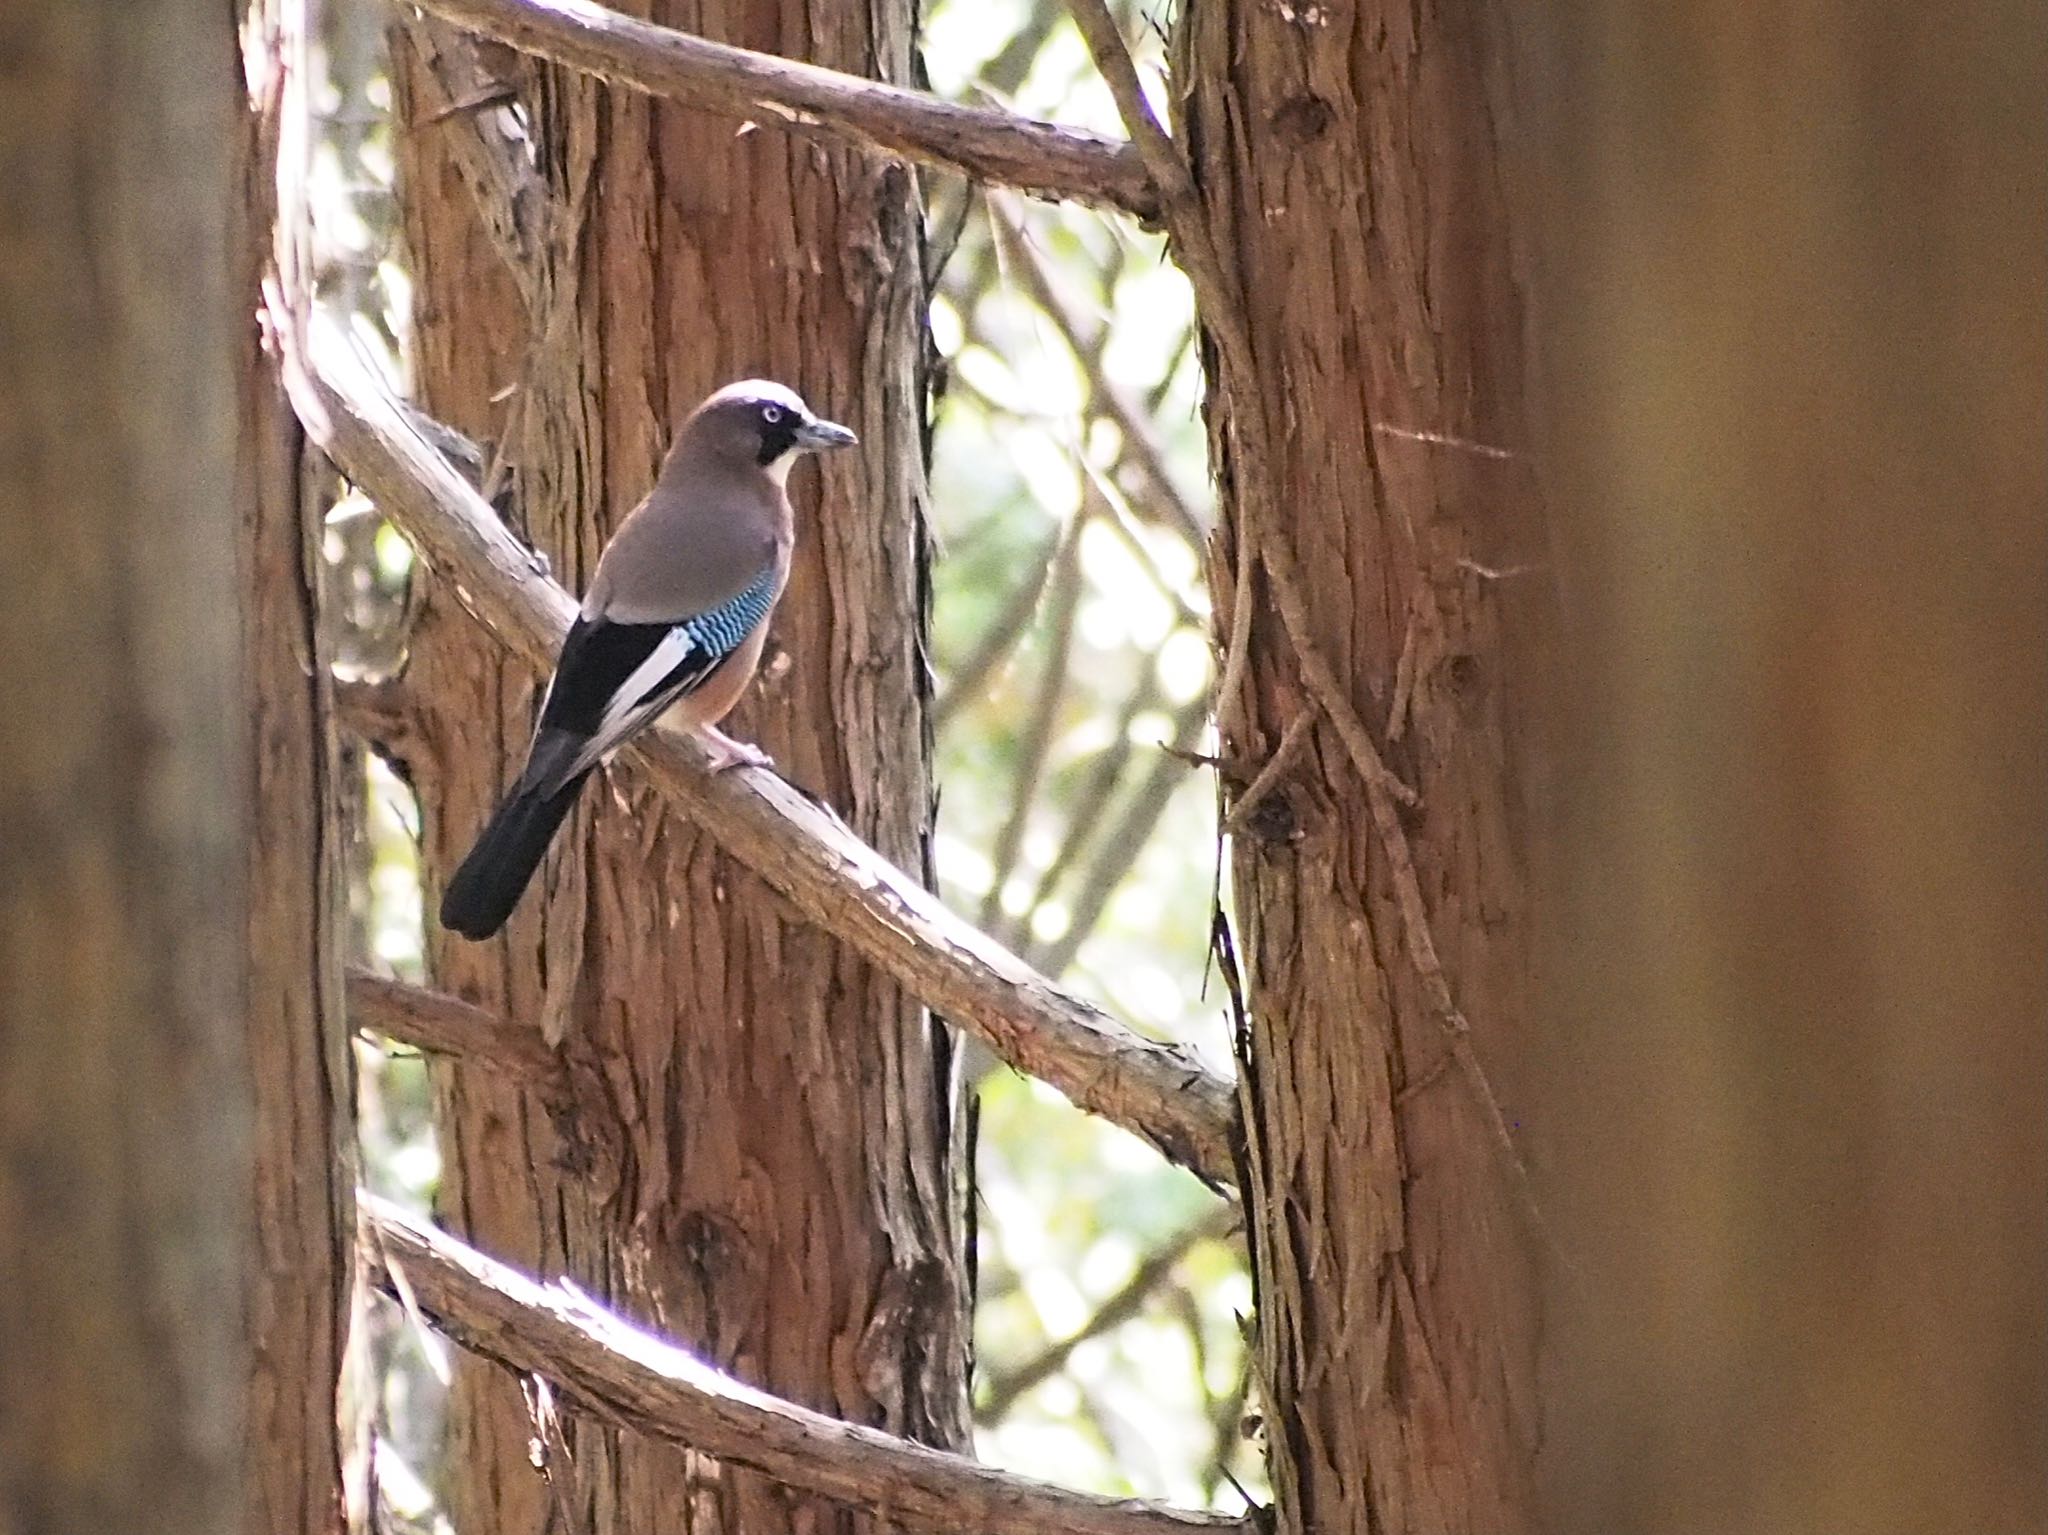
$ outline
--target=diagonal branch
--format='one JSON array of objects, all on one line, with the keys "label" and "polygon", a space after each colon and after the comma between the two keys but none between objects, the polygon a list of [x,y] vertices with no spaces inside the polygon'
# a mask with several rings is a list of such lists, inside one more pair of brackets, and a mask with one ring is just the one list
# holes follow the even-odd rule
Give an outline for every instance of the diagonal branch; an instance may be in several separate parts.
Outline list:
[{"label": "diagonal branch", "polygon": [[[642,737],[636,755],[671,801],[810,920],[855,948],[949,1021],[976,1034],[1003,1060],[1059,1089],[1080,1107],[1115,1122],[1220,1188],[1234,1183],[1235,1089],[1180,1046],[1151,1042],[1058,986],[941,905],[935,897],[856,838],[837,817],[770,773],[709,773],[705,748],[695,738],[660,729]],[[453,469],[407,426],[392,398],[364,372],[338,330],[317,320],[310,339],[316,362],[288,358],[288,386],[309,434],[408,537],[482,622],[538,667],[552,663],[575,604]]]},{"label": "diagonal branch", "polygon": [[976,1530],[988,1535],[1179,1535],[1249,1531],[1246,1520],[1067,1490],[998,1470],[867,1427],[837,1420],[743,1385],[683,1350],[640,1330],[563,1284],[542,1284],[407,1216],[383,1199],[364,1191],[358,1195],[361,1261],[367,1282],[394,1295],[403,1292],[435,1326],[469,1349],[518,1371],[544,1376],[607,1422],[677,1444],[781,1482],[932,1531]]},{"label": "diagonal branch", "polygon": [[566,66],[689,106],[747,117],[762,114],[788,128],[815,131],[1031,193],[1153,217],[1159,204],[1145,166],[1132,146],[1088,131],[1045,122],[1000,109],[973,107],[813,65],[713,42],[578,0],[420,0],[421,8],[457,25]]}]

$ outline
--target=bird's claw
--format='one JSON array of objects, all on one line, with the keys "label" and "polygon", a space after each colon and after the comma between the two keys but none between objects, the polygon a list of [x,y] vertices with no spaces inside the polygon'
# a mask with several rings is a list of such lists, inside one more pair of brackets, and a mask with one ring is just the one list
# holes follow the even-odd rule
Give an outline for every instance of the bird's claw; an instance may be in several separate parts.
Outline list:
[{"label": "bird's claw", "polygon": [[775,766],[770,755],[752,744],[739,741],[709,726],[699,729],[710,755],[709,770],[715,775],[737,767],[747,766],[771,769]]}]

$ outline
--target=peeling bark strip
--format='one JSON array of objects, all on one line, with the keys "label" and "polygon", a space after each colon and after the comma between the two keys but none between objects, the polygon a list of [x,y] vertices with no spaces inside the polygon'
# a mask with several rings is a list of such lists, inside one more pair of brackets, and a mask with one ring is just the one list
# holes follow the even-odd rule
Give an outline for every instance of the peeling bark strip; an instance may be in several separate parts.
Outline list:
[{"label": "peeling bark strip", "polygon": [[[837,818],[773,776],[748,772],[707,775],[701,746],[686,736],[659,730],[635,749],[658,785],[698,824],[809,918],[862,952],[948,1020],[975,1033],[1009,1064],[1058,1088],[1081,1107],[1129,1130],[1220,1188],[1233,1185],[1234,1089],[1180,1047],[1147,1040],[1034,971],[957,916],[848,832]],[[551,662],[575,605],[450,466],[409,428],[348,352],[344,339],[315,323],[316,372],[300,377],[295,394],[311,434],[404,531],[485,625],[539,667]]]},{"label": "peeling bark strip", "polygon": [[1252,1530],[1251,1523],[1227,1516],[1073,1491],[986,1467],[970,1459],[827,1416],[752,1388],[616,1316],[565,1284],[543,1284],[411,1218],[377,1195],[359,1193],[362,1264],[369,1283],[420,1312],[457,1342],[518,1372],[540,1374],[571,1394],[587,1409],[626,1429],[653,1436],[895,1521],[948,1535],[970,1529],[986,1535],[1227,1535]]},{"label": "peeling bark strip", "polygon": [[421,0],[421,8],[463,28],[561,64],[691,107],[753,117],[796,131],[815,131],[1038,195],[1153,217],[1159,202],[1134,147],[1100,135],[995,109],[971,107],[831,69],[714,42],[577,0]]}]

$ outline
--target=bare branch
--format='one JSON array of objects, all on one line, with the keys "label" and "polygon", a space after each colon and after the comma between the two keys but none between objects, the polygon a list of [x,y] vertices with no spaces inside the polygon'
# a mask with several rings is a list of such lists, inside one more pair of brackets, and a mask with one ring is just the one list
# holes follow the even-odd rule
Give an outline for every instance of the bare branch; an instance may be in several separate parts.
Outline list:
[{"label": "bare branch", "polygon": [[931,708],[934,732],[942,732],[959,710],[981,699],[984,684],[1002,666],[1028,630],[1068,535],[1069,527],[1064,525],[1047,539],[1025,580],[1019,583],[1005,600],[1004,605],[971,652],[952,673],[946,688]]},{"label": "bare branch", "polygon": [[346,998],[350,1023],[357,1029],[367,1029],[396,1042],[451,1059],[480,1063],[532,1089],[554,1089],[566,1080],[564,1065],[536,1028],[523,1027],[461,999],[446,994],[377,975],[360,967],[350,967],[346,979]]},{"label": "bare branch", "polygon": [[679,1348],[634,1327],[564,1284],[542,1284],[407,1216],[387,1202],[365,1191],[359,1195],[362,1270],[370,1283],[392,1294],[402,1287],[435,1326],[464,1346],[518,1371],[546,1377],[598,1418],[761,1473],[783,1483],[933,1531],[977,1530],[987,1535],[1180,1535],[1250,1531],[1242,1519],[1072,1491],[1033,1481],[863,1426],[842,1422],[746,1386]]},{"label": "bare branch", "polygon": [[[1159,704],[1155,669],[1148,667],[1122,702],[1108,744],[1095,753],[1087,773],[1069,801],[1063,831],[1053,858],[1040,872],[1025,911],[993,929],[1003,941],[1031,957],[1033,947],[1029,935],[1032,916],[1043,907],[1098,833],[1112,798],[1136,749],[1130,729],[1140,713]],[[1049,973],[1058,974],[1034,957],[1032,962]]]},{"label": "bare branch", "polygon": [[1144,165],[1132,145],[995,108],[971,107],[817,66],[708,41],[578,0],[421,0],[422,8],[462,27],[578,70],[692,107],[763,120],[796,131],[814,131],[1031,193],[1154,217],[1159,203]]},{"label": "bare branch", "polygon": [[[1235,1089],[1180,1046],[1151,1042],[1061,988],[943,907],[933,895],[858,840],[834,814],[768,772],[709,773],[706,748],[695,738],[659,729],[641,737],[635,751],[657,785],[685,814],[809,919],[861,952],[947,1020],[972,1032],[1009,1064],[1054,1086],[1082,1108],[1118,1123],[1220,1188],[1234,1183]],[[286,370],[293,398],[310,435],[402,530],[484,624],[539,668],[552,663],[575,606],[453,469],[407,427],[393,400],[364,373],[341,334],[318,322],[311,332],[318,372],[292,357]]]},{"label": "bare branch", "polygon": [[1080,537],[1088,519],[1085,508],[1073,517],[1053,568],[1048,606],[1048,634],[1044,667],[1018,747],[1018,763],[1012,781],[1010,811],[998,833],[991,859],[992,875],[979,912],[980,926],[993,930],[1001,919],[1003,890],[1015,873],[1068,683],[1068,671],[1080,602],[1086,582],[1079,561]]},{"label": "bare branch", "polygon": [[1098,350],[1088,344],[1078,315],[1058,290],[1011,205],[992,197],[988,202],[991,225],[1010,259],[1011,267],[1035,305],[1047,316],[1088,378],[1090,395],[1099,413],[1116,424],[1124,452],[1151,489],[1150,508],[1158,512],[1198,549],[1206,537],[1207,519],[1193,508],[1165,468],[1165,453],[1145,412],[1105,373]]},{"label": "bare branch", "polygon": [[1180,709],[1175,718],[1175,740],[1161,743],[1156,757],[1131,794],[1117,823],[1099,837],[1090,866],[1070,898],[1070,922],[1060,938],[1031,953],[1035,961],[1050,974],[1062,974],[1093,932],[1117,886],[1129,872],[1137,851],[1145,845],[1187,771],[1184,751],[1198,740],[1208,714],[1207,705],[1199,700]]}]

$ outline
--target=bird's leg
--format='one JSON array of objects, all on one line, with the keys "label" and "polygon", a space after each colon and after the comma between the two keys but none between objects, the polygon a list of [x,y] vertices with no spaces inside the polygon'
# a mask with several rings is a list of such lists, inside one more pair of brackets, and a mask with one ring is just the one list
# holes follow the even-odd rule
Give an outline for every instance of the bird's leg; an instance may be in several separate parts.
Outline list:
[{"label": "bird's leg", "polygon": [[716,774],[738,766],[749,766],[773,769],[773,758],[756,746],[734,739],[710,724],[703,724],[696,727],[698,734],[712,755],[710,771]]}]

